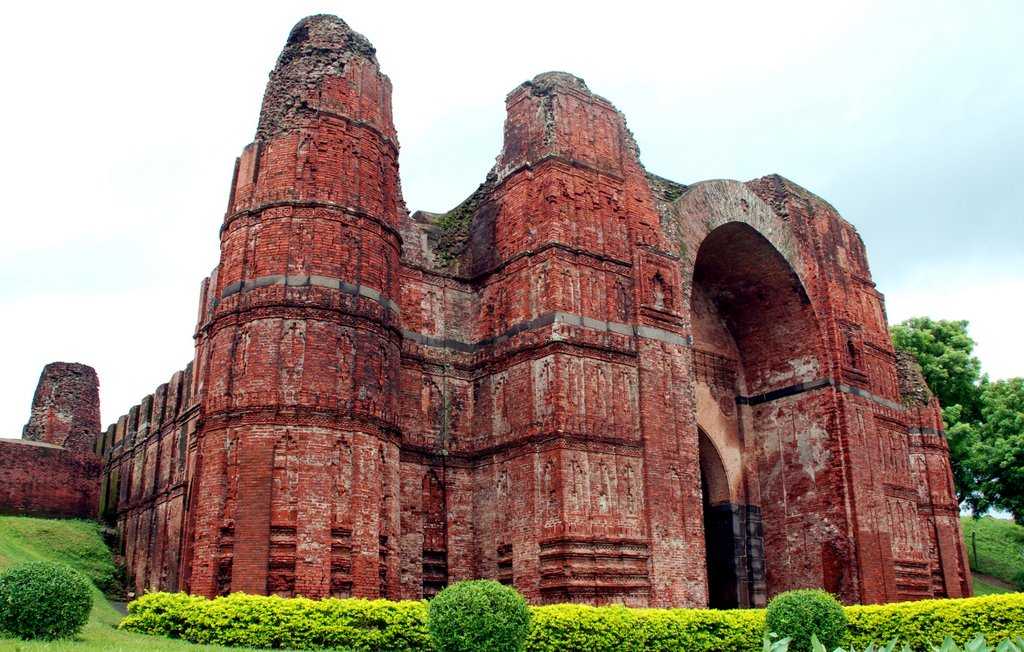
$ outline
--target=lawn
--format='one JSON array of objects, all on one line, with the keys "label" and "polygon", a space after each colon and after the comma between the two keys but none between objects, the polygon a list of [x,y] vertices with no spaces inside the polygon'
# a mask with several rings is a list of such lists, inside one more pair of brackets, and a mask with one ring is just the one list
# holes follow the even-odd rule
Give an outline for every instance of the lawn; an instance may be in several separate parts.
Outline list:
[{"label": "lawn", "polygon": [[[70,565],[85,573],[97,586],[109,586],[116,576],[116,569],[109,550],[104,543],[99,525],[93,521],[40,519],[35,518],[0,516],[0,568],[27,561],[40,560],[56,561]],[[134,652],[140,650],[160,652],[197,652],[206,651],[239,652],[240,648],[196,645],[165,638],[122,632],[115,628],[121,616],[99,589],[94,587],[94,605],[88,623],[76,641],[29,642],[12,639],[0,639],[0,651],[55,652],[59,651],[88,652]]]},{"label": "lawn", "polygon": [[[976,577],[974,585],[976,593],[980,595],[1001,592],[1008,592],[1015,583],[1015,577],[1024,570],[1024,528],[1010,520],[987,517],[976,519],[969,517],[962,517],[961,522],[971,569],[976,573],[990,578]],[[999,581],[1006,583],[1005,587],[998,586]]]}]

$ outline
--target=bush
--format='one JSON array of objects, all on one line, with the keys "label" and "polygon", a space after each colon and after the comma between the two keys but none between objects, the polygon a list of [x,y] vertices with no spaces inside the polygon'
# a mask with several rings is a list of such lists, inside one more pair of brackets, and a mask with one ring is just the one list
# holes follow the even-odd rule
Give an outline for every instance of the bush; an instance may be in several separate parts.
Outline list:
[{"label": "bush", "polygon": [[[432,650],[427,603],[421,601],[391,602],[383,600],[327,599],[318,601],[238,594],[212,600],[183,594],[146,594],[129,605],[129,614],[119,626],[132,631],[183,638],[192,642],[296,649],[339,648],[357,651],[384,650],[395,652]],[[567,604],[531,607],[532,616],[525,648],[529,652],[553,652],[567,650],[591,652],[745,652],[761,649],[766,620],[764,609],[713,610],[695,609],[635,609],[618,606],[595,607]],[[992,645],[1003,639],[1024,637],[1024,593],[971,598],[846,607],[850,649],[863,650],[871,644],[899,640],[898,650],[905,644],[918,652],[940,644],[947,635],[961,645],[983,634]]]},{"label": "bush", "polygon": [[506,652],[523,650],[530,623],[530,612],[524,598],[514,589],[492,580],[462,581],[444,589],[429,602],[429,628],[435,648],[441,652]]},{"label": "bush", "polygon": [[79,573],[66,566],[52,562],[36,561],[15,566],[0,573],[0,630],[23,639],[40,639],[49,640],[74,637],[87,622],[92,605],[92,588],[89,581]]},{"label": "bush", "polygon": [[532,607],[533,617],[526,648],[530,652],[560,652],[564,650],[580,650],[588,652],[676,652],[683,649],[689,652],[747,652],[761,648],[761,635],[764,628],[764,611],[753,609],[723,611],[702,609],[642,609],[617,606],[596,607],[572,604]]},{"label": "bush", "polygon": [[1016,587],[1018,591],[1024,591],[1024,569],[1023,569],[1014,573],[1013,582]]},{"label": "bush", "polygon": [[768,632],[791,638],[790,649],[794,652],[811,652],[811,636],[815,634],[822,645],[831,650],[843,643],[846,637],[848,620],[842,606],[831,594],[819,589],[800,589],[782,593],[771,600],[766,609],[766,625]]},{"label": "bush", "polygon": [[386,650],[390,652],[410,652],[430,649],[430,636],[427,626],[427,604],[421,601],[392,602],[384,600],[283,598],[275,596],[257,596],[238,593],[213,599],[181,594],[153,593],[141,597],[129,604],[129,615],[122,620],[119,627],[129,631],[175,637],[196,643],[265,648],[318,649],[323,648],[341,648],[355,652]]},{"label": "bush", "polygon": [[928,650],[931,645],[938,645],[947,636],[961,645],[982,634],[990,644],[994,644],[1005,638],[1024,637],[1024,594],[1002,594],[981,597],[957,599],[938,599],[882,605],[847,606],[851,644],[859,648],[865,647],[873,641],[888,641],[894,638],[914,649]]}]

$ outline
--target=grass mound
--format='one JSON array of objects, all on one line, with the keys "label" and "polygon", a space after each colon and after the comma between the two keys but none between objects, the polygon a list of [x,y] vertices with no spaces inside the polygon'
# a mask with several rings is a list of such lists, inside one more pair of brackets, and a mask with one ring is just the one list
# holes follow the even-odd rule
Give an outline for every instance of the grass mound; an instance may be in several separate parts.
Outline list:
[{"label": "grass mound", "polygon": [[[1017,584],[1017,580],[1024,576],[1024,528],[1010,520],[987,517],[976,519],[969,517],[962,517],[961,522],[971,570],[1011,585]],[[984,587],[978,587],[976,581],[976,589],[983,588],[984,593],[1008,590],[993,583],[983,582]]]},{"label": "grass mound", "polygon": [[68,565],[82,573],[101,591],[114,595],[120,591],[121,585],[119,569],[115,566],[111,552],[103,540],[100,527],[96,522],[70,519],[66,520],[8,516],[0,516],[0,568],[31,561],[50,561]]}]

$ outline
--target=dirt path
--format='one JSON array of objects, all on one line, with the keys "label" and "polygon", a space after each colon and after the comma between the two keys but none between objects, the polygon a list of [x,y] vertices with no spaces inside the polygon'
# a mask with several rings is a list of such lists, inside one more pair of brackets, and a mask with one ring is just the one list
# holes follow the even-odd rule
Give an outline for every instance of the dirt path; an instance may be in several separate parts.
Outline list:
[{"label": "dirt path", "polygon": [[1020,590],[1013,584],[992,576],[972,571],[972,576],[981,580],[986,583],[1006,589],[1007,591],[1016,592]]}]

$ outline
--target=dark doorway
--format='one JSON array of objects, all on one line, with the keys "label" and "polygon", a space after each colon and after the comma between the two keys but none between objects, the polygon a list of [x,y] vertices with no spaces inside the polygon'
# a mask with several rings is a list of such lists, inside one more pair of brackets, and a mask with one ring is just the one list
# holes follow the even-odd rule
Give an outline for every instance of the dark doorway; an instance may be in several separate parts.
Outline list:
[{"label": "dark doorway", "polygon": [[729,490],[725,469],[720,457],[709,437],[701,430],[699,434],[699,444],[708,592],[708,606],[719,610],[739,607],[736,559],[738,534],[735,530],[736,518],[735,507],[729,499]]}]

